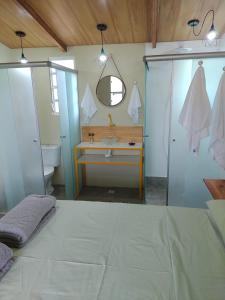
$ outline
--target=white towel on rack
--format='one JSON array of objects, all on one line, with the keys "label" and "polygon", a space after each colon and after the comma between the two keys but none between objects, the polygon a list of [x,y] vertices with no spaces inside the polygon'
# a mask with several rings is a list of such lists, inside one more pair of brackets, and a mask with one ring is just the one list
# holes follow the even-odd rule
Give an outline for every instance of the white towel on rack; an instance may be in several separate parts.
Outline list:
[{"label": "white towel on rack", "polygon": [[139,108],[141,107],[141,103],[140,96],[138,88],[136,84],[134,84],[131,95],[128,107],[128,113],[132,119],[133,123],[137,124],[138,122],[139,124]]},{"label": "white towel on rack", "polygon": [[81,102],[81,106],[83,113],[84,118],[83,122],[86,124],[88,124],[93,116],[97,111],[97,106],[96,108],[95,102],[93,96],[91,92],[90,86],[87,83],[85,91],[83,98]]},{"label": "white towel on rack", "polygon": [[213,106],[212,120],[211,125],[211,137],[210,141],[209,150],[211,150],[213,154],[213,157],[220,166],[224,169],[225,169],[225,72],[224,72],[221,78],[216,94]]},{"label": "white towel on rack", "polygon": [[211,114],[211,109],[209,99],[207,94],[206,87],[204,68],[201,66],[199,66],[193,78],[190,86],[181,112],[179,117],[179,121],[182,126],[187,130],[188,141],[189,145],[189,150],[194,152],[194,153],[198,154],[201,140],[209,135],[210,120]]}]

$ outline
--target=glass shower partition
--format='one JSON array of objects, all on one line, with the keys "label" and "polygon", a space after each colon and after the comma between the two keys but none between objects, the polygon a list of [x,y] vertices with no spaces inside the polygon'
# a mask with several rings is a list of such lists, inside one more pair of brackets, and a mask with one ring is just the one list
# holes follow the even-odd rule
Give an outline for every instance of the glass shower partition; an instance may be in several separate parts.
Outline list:
[{"label": "glass shower partition", "polygon": [[31,68],[11,68],[7,69],[0,69],[0,89],[1,93],[0,100],[0,136],[1,140],[0,155],[0,176],[1,180],[0,189],[1,200],[0,207],[1,211],[5,211],[13,207],[21,201],[26,195],[33,194],[45,194],[44,178],[43,173],[42,159],[40,146],[39,131],[37,122],[36,109],[34,99],[31,72]]},{"label": "glass shower partition", "polygon": [[145,109],[145,136],[144,140],[145,148],[145,164],[144,162],[145,169],[144,173],[145,179],[145,202],[148,204],[166,204],[167,198],[168,158],[168,142],[169,126],[171,106],[172,63],[171,61],[164,62],[159,61],[148,63],[148,68],[146,68]]},{"label": "glass shower partition", "polygon": [[73,150],[74,146],[80,142],[80,136],[79,113],[78,99],[77,86],[77,74],[73,72],[66,72],[62,70],[57,70],[56,74],[57,80],[59,103],[60,116],[61,138],[62,152],[64,168],[65,181],[66,195],[66,199],[75,199],[75,182],[74,169]]},{"label": "glass shower partition", "polygon": [[[188,145],[186,131],[178,122],[179,117],[189,87],[194,74],[198,67],[198,63],[199,59],[189,59],[185,60],[173,61],[173,90],[172,103],[171,126],[169,165],[169,179],[168,202],[169,205],[185,206],[190,207],[204,207],[207,205],[204,203],[212,198],[203,181],[204,178],[217,179],[225,178],[225,172],[213,159],[212,155],[209,151],[209,143],[210,137],[202,139],[200,149],[199,155],[193,153],[188,150]],[[225,58],[210,58],[206,59],[202,59],[205,72],[206,82],[206,87],[211,106],[212,107],[219,82],[223,72],[223,68],[225,65]]]},{"label": "glass shower partition", "polygon": [[73,147],[80,142],[79,110],[77,88],[77,75],[75,71],[47,61],[41,62],[32,62],[25,65],[18,63],[14,63],[0,64],[0,136],[1,140],[0,155],[0,211],[5,211],[13,207],[23,199],[26,195],[33,194],[46,194],[39,130],[33,84],[31,70],[33,68],[55,68],[57,72],[58,89],[60,110],[61,136],[63,159],[63,163],[65,172],[66,188],[66,199],[74,199],[75,191],[74,165],[73,162]]},{"label": "glass shower partition", "polygon": [[148,184],[148,180],[153,178],[168,177],[167,201],[167,205],[193,207],[206,207],[206,202],[212,198],[203,181],[204,178],[215,179],[225,179],[225,172],[213,159],[212,155],[209,151],[209,137],[202,139],[199,155],[194,154],[188,150],[188,143],[186,131],[180,124],[178,120],[184,103],[187,92],[194,74],[198,67],[199,60],[203,61],[206,79],[206,86],[211,106],[213,105],[216,92],[225,64],[225,57],[215,58],[202,58],[199,54],[197,59],[177,59],[172,56],[169,60],[164,59],[148,62],[149,70],[146,70],[146,106],[145,133],[147,136],[145,139],[145,177],[146,203],[157,204],[162,204],[158,200],[165,196],[160,192],[158,194],[158,199],[154,199],[154,189],[159,188]]}]

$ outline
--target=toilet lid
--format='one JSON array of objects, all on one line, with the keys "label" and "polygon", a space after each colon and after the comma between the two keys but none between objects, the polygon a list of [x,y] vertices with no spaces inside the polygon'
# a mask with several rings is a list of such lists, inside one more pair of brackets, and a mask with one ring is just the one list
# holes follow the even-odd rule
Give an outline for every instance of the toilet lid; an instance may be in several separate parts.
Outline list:
[{"label": "toilet lid", "polygon": [[54,167],[48,166],[44,166],[44,176],[50,175],[50,174],[54,172]]}]

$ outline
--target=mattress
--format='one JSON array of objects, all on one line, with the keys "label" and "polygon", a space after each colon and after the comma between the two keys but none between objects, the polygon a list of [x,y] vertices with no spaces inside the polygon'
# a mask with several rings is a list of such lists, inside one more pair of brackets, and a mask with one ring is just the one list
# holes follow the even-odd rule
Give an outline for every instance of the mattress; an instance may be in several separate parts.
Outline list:
[{"label": "mattress", "polygon": [[14,251],[16,260],[12,268],[0,283],[0,300],[7,300],[125,300],[225,300],[225,251],[209,220],[206,210],[202,209],[151,206],[145,205],[88,202],[76,201],[57,201],[57,213],[40,232],[22,249]]}]

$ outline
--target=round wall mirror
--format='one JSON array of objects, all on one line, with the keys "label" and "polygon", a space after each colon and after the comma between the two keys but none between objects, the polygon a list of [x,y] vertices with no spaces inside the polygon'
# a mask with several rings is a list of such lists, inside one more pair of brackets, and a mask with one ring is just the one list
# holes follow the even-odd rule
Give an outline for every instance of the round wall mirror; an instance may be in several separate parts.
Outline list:
[{"label": "round wall mirror", "polygon": [[119,78],[118,77],[109,75],[104,77],[100,79],[97,85],[96,92],[96,94],[100,102],[106,106],[115,106],[119,104],[124,98],[126,93],[126,88],[124,82]]}]

